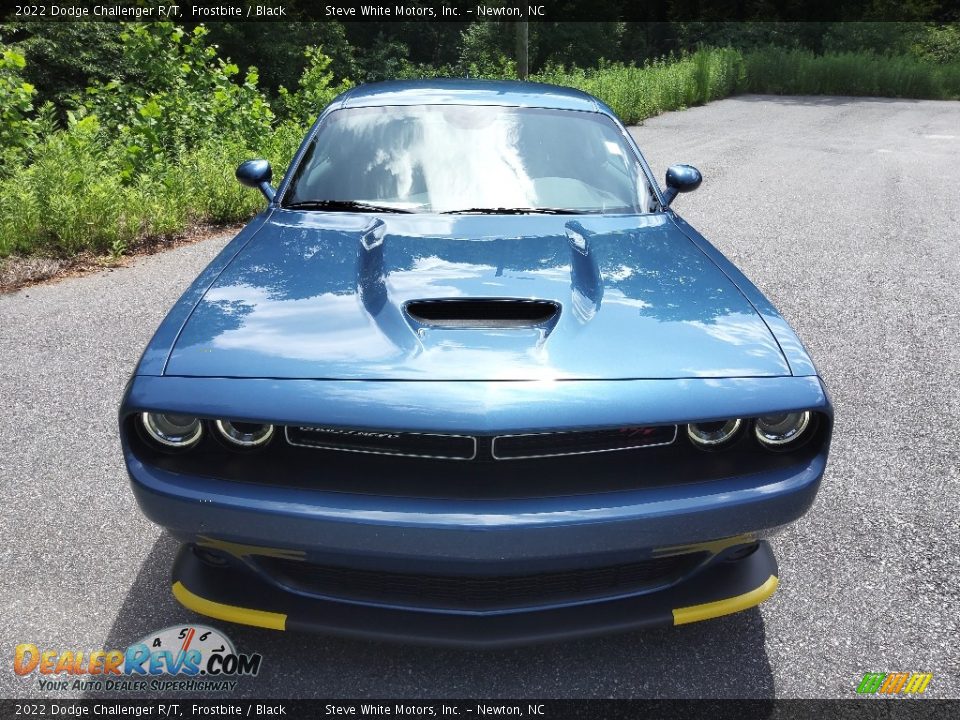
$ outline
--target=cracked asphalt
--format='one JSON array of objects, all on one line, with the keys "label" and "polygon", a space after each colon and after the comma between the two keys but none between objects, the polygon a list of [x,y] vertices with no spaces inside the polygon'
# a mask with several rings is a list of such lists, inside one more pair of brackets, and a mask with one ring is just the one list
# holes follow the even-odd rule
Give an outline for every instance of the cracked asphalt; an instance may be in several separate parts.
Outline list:
[{"label": "cracked asphalt", "polygon": [[[672,161],[696,164],[706,177],[700,191],[677,199],[675,207],[767,293],[806,342],[832,394],[837,414],[832,456],[820,494],[811,512],[772,541],[781,567],[781,589],[760,608],[702,624],[528,648],[477,652],[402,646],[248,629],[214,621],[244,651],[264,654],[262,674],[240,682],[234,697],[851,697],[864,672],[921,671],[934,673],[928,696],[960,697],[960,448],[960,246],[960,102],[869,99],[743,96],[649,120],[632,131],[659,178]],[[131,266],[0,295],[0,560],[0,696],[64,698],[81,695],[76,691],[49,693],[11,671],[14,645],[26,642],[61,650],[125,647],[150,631],[199,619],[172,600],[167,579],[176,544],[141,515],[127,487],[114,418],[125,382],[149,336],[173,302],[228,238],[217,238],[134,261]]]}]

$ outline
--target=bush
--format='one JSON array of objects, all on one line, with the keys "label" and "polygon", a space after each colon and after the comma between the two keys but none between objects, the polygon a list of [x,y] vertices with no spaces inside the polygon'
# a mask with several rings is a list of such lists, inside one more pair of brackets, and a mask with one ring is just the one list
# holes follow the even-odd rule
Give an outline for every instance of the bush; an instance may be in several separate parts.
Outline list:
[{"label": "bush", "polygon": [[266,146],[254,151],[238,137],[211,140],[174,158],[153,160],[133,180],[125,181],[118,170],[123,164],[124,147],[110,141],[94,115],[78,120],[72,117],[67,129],[52,134],[37,145],[37,162],[21,168],[0,183],[0,258],[12,253],[69,256],[85,251],[118,255],[136,241],[149,237],[170,237],[197,223],[232,223],[249,217],[263,207],[262,196],[238,184],[232,172],[240,162],[255,155],[266,155],[282,173],[302,137],[303,127],[286,124],[273,133]]},{"label": "bush", "polygon": [[155,159],[173,157],[217,136],[239,137],[251,144],[268,133],[274,116],[267,99],[257,90],[258,73],[251,67],[240,82],[233,81],[239,74],[239,67],[217,57],[215,48],[205,44],[206,28],[197,25],[190,33],[171,23],[142,23],[130,25],[121,35],[125,77],[88,88],[85,106],[99,117],[104,126],[116,132],[118,141],[126,146],[124,177],[130,179]]},{"label": "bush", "polygon": [[[238,222],[262,208],[262,197],[237,183],[232,173],[241,160],[265,154],[280,171],[288,164],[305,130],[298,122],[275,125],[273,112],[258,89],[254,67],[239,81],[237,67],[216,57],[216,50],[204,43],[205,29],[199,26],[190,35],[168,23],[128,25],[121,35],[126,62],[125,77],[91,87],[79,112],[68,114],[67,128],[58,131],[47,109],[32,118],[31,87],[18,74],[26,65],[21,54],[4,50],[0,74],[0,139],[9,176],[0,181],[0,257],[14,253],[68,256],[84,251],[119,254],[140,238],[172,236],[199,222]],[[307,83],[291,100],[303,107],[323,100],[320,80]],[[312,57],[322,59],[318,49]]]},{"label": "bush", "polygon": [[911,49],[914,55],[923,60],[945,64],[950,63],[960,63],[960,24],[938,26],[930,26],[918,35],[915,43]]},{"label": "bush", "polygon": [[34,87],[23,79],[22,72],[26,65],[25,57],[14,50],[0,45],[0,173],[24,161],[26,151],[36,140],[36,125],[32,119]]},{"label": "bush", "polygon": [[133,237],[138,229],[139,213],[129,211],[131,190],[121,184],[116,164],[95,117],[88,117],[78,121],[72,118],[67,130],[51,134],[37,145],[35,163],[20,168],[4,181],[0,190],[0,255],[13,251],[73,254],[90,247],[107,251],[113,243],[122,243]]}]

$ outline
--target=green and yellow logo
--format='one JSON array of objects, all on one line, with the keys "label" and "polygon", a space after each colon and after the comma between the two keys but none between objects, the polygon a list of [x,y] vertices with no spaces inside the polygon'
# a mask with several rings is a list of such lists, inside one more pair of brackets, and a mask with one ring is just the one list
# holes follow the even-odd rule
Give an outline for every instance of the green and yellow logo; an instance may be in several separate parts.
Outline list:
[{"label": "green and yellow logo", "polygon": [[890,695],[903,694],[918,695],[923,693],[932,680],[932,674],[926,673],[894,672],[896,673],[866,673],[855,692],[862,694],[883,694]]}]

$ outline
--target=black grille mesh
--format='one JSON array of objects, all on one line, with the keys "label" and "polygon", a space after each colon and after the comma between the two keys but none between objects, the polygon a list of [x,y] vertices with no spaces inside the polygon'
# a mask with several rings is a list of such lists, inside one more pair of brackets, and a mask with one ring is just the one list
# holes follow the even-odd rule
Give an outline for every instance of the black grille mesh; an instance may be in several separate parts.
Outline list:
[{"label": "black grille mesh", "polygon": [[350,599],[451,608],[485,608],[519,606],[550,601],[608,596],[642,590],[664,584],[688,572],[704,558],[703,553],[689,553],[600,568],[543,573],[531,575],[483,577],[469,576],[445,576],[391,573],[317,565],[303,562],[272,558],[261,558],[260,566],[279,581],[303,592]]},{"label": "black grille mesh", "polygon": [[495,458],[503,460],[605,452],[663,445],[674,442],[677,430],[675,425],[668,426],[628,427],[612,429],[501,436],[496,437],[493,442],[493,454]]},{"label": "black grille mesh", "polygon": [[609,429],[506,435],[493,437],[395,431],[391,430],[360,430],[330,427],[287,426],[285,432],[288,443],[301,447],[414,457],[457,460],[490,459],[505,460],[596,453],[669,445],[676,439],[677,425],[625,427]]},{"label": "black grille mesh", "polygon": [[385,431],[368,431],[321,427],[287,426],[286,431],[287,441],[298,446],[356,452],[443,459],[466,460],[472,459],[476,453],[476,440],[471,436]]}]

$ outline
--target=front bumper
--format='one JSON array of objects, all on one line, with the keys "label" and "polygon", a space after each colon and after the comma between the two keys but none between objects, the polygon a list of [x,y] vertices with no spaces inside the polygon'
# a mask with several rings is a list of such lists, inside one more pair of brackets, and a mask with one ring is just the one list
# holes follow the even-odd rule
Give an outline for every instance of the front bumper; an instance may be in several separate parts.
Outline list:
[{"label": "front bumper", "polygon": [[755,551],[743,559],[716,562],[680,583],[654,593],[551,607],[481,613],[410,609],[304,596],[284,591],[237,566],[212,567],[199,559],[191,545],[183,545],[176,559],[172,578],[174,595],[186,608],[219,620],[279,630],[306,631],[398,641],[481,647],[493,647],[532,643],[657,626],[685,624],[718,617],[753,607],[772,595],[778,584],[776,560],[768,543],[762,540]]},{"label": "front bumper", "polygon": [[[146,515],[185,544],[174,569],[174,593],[185,606],[216,618],[281,629],[296,628],[400,639],[482,645],[529,642],[711,617],[755,605],[776,588],[776,564],[767,543],[741,561],[726,560],[728,549],[751,542],[803,515],[813,502],[827,463],[829,434],[823,444],[796,463],[738,475],[738,466],[707,481],[644,485],[642,457],[624,471],[637,473],[641,482],[613,490],[590,488],[596,474],[583,470],[579,493],[546,493],[535,496],[404,495],[388,491],[368,493],[344,483],[334,488],[288,484],[281,464],[267,468],[260,481],[246,482],[168,469],[142,461],[123,436],[125,457],[135,496]],[[569,382],[545,389],[536,384],[512,384],[509,393],[492,383],[430,384],[429,388],[392,387],[396,384],[138,377],[131,385],[120,414],[164,410],[210,417],[246,417],[253,421],[360,427],[359,412],[386,428],[473,434],[540,430],[548,417],[557,429],[638,423],[684,422],[700,417],[756,416],[782,408],[813,408],[830,416],[829,402],[817,377],[705,381]],[[379,601],[351,593],[307,592],[289,585],[257,558],[294,559],[309,566],[474,581],[615,568],[657,557],[702,552],[705,561],[660,583],[585,597],[541,594],[497,607],[467,603],[456,608],[430,603]],[[230,560],[221,568],[199,561],[192,548],[198,545],[224,553]],[[436,464],[427,470],[458,480],[453,466]]]},{"label": "front bumper", "polygon": [[131,453],[126,456],[134,493],[144,513],[184,543],[207,538],[304,554],[307,561],[388,570],[403,567],[412,572],[468,573],[518,573],[613,564],[644,555],[657,548],[681,547],[783,526],[802,516],[813,502],[826,466],[826,451],[802,467],[750,476],[738,476],[706,483],[550,498],[469,500],[459,499],[395,498],[238,483],[173,473],[140,463]]}]

